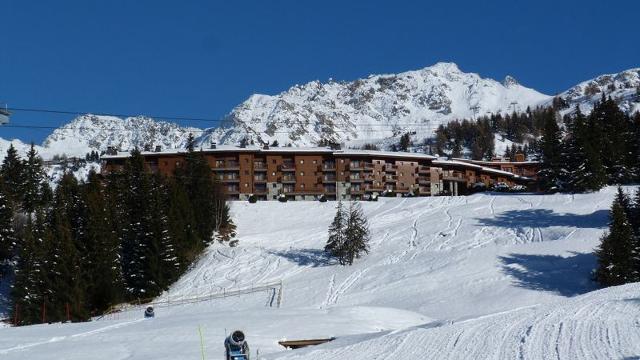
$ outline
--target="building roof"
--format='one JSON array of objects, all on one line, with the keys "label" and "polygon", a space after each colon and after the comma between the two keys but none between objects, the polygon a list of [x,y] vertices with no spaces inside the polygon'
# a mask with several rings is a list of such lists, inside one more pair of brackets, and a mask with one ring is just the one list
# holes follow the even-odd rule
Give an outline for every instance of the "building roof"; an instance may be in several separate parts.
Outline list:
[{"label": "building roof", "polygon": [[520,162],[516,161],[493,161],[475,160],[460,158],[454,158],[453,160],[482,165],[536,165],[540,163],[537,161],[524,161]]},{"label": "building roof", "polygon": [[396,152],[373,150],[344,149],[346,150],[336,150],[332,152],[336,156],[371,156],[394,157],[411,158],[427,160],[432,160],[437,159],[437,157],[425,154],[420,153],[402,152]]},{"label": "building roof", "polygon": [[[226,145],[217,145],[215,149],[209,148],[201,148],[196,150],[205,153],[236,152],[271,153],[321,153],[332,154],[336,156],[374,156],[387,157],[408,158],[430,160],[436,159],[436,157],[429,155],[417,153],[403,152],[394,152],[371,150],[354,150],[350,149],[342,150],[335,150],[325,147],[271,147],[266,149],[255,146],[242,147]],[[163,151],[158,152],[152,151],[144,151],[140,153],[144,156],[178,155],[186,153],[187,149],[177,149],[173,150]],[[117,154],[105,155],[102,156],[103,159],[116,159],[130,157],[130,152],[118,152]]]}]

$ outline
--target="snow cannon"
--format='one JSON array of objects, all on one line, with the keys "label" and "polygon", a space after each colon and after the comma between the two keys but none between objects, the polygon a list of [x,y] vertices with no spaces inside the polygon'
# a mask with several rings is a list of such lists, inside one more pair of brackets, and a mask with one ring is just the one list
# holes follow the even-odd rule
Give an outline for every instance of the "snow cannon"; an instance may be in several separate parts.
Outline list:
[{"label": "snow cannon", "polygon": [[239,330],[235,330],[225,339],[225,343],[226,360],[249,360],[249,347],[246,341],[244,333]]},{"label": "snow cannon", "polygon": [[144,317],[147,318],[153,318],[155,316],[153,307],[152,306],[148,306],[145,311],[144,313]]}]

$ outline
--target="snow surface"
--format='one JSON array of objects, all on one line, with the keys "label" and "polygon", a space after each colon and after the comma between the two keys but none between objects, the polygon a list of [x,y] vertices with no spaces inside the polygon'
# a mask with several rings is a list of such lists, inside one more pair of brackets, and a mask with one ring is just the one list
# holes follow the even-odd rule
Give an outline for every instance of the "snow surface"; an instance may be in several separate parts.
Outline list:
[{"label": "snow surface", "polygon": [[[260,349],[261,359],[462,359],[637,358],[640,354],[640,283],[598,291],[589,279],[596,262],[592,252],[606,228],[608,210],[616,189],[608,188],[595,194],[567,195],[524,195],[478,194],[468,197],[388,198],[362,203],[371,225],[371,252],[349,267],[336,266],[324,256],[322,249],[327,237],[327,227],[333,217],[335,202],[259,202],[255,204],[235,202],[231,205],[240,243],[236,249],[214,244],[194,267],[158,300],[176,303],[180,298],[280,281],[285,285],[282,308],[267,307],[271,293],[258,293],[194,304],[157,308],[155,320],[141,320],[143,309],[88,323],[43,325],[0,329],[0,357],[8,359],[149,359],[201,359],[198,326],[203,330],[206,359],[222,359],[222,344],[225,334],[236,328],[245,330],[253,350]],[[337,336],[333,343],[288,352],[277,345],[278,340]]]}]

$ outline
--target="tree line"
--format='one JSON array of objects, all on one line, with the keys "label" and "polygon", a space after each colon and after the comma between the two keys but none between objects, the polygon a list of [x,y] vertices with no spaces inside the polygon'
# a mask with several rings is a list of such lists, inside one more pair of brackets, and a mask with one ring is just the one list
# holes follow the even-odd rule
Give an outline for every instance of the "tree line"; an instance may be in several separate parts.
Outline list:
[{"label": "tree line", "polygon": [[14,277],[11,295],[12,320],[21,325],[43,322],[67,321],[83,321],[118,303],[155,297],[168,288],[213,241],[232,242],[235,232],[222,186],[213,179],[209,165],[201,153],[194,151],[192,141],[184,160],[176,169],[173,177],[151,173],[138,149],[133,151],[121,170],[112,172],[105,176],[91,172],[85,181],[79,181],[70,173],[64,174],[52,192],[42,165],[42,161],[32,146],[25,160],[21,160],[14,148],[10,147],[0,170],[0,262],[6,275]]},{"label": "tree line", "polygon": [[586,117],[577,106],[573,114],[565,117],[562,122],[563,130],[555,117],[546,118],[539,143],[540,170],[539,175],[541,189],[548,191],[581,192],[600,190],[604,185],[627,184],[638,181],[640,176],[640,113],[630,116],[623,112],[614,100],[603,95],[602,99],[595,104],[592,112]]}]

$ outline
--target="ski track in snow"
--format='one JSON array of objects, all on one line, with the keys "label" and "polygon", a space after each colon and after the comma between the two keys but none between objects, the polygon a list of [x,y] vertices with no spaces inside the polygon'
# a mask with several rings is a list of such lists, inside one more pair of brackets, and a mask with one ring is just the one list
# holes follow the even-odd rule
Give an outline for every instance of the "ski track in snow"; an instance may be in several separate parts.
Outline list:
[{"label": "ski track in snow", "polygon": [[[449,197],[386,199],[361,203],[371,229],[370,251],[351,266],[334,265],[322,254],[329,225],[335,213],[335,203],[299,202],[282,203],[232,203],[232,214],[238,228],[239,246],[232,248],[213,243],[197,263],[161,298],[178,299],[225,289],[243,288],[283,280],[285,299],[283,309],[270,308],[279,294],[273,291],[188,306],[165,308],[159,331],[146,335],[148,323],[119,320],[105,328],[101,322],[81,324],[83,331],[54,333],[51,326],[36,327],[12,342],[2,341],[3,335],[12,335],[13,328],[0,329],[0,353],[9,358],[46,358],[48,348],[62,349],[66,340],[105,352],[102,359],[171,358],[136,345],[155,339],[167,326],[166,349],[182,351],[171,326],[183,321],[189,332],[203,322],[227,328],[229,319],[239,318],[241,326],[251,328],[250,338],[261,346],[261,360],[290,359],[336,360],[405,359],[537,359],[632,358],[640,355],[640,284],[587,293],[590,273],[588,255],[598,244],[600,235],[606,228],[606,219],[589,217],[609,207],[616,190],[610,187],[598,193],[577,195],[479,194],[467,197]],[[338,336],[334,342],[312,348],[281,352],[276,342],[282,338]],[[100,342],[122,332],[125,343],[113,354]],[[398,315],[388,310],[407,311],[411,321],[397,323]],[[253,325],[272,315],[275,319],[262,329]],[[86,359],[64,352],[58,358]],[[316,318],[305,319],[310,311],[320,311]],[[197,356],[197,341],[188,353]],[[362,306],[381,307],[377,310],[362,310]],[[418,315],[427,319],[417,323]]]}]

